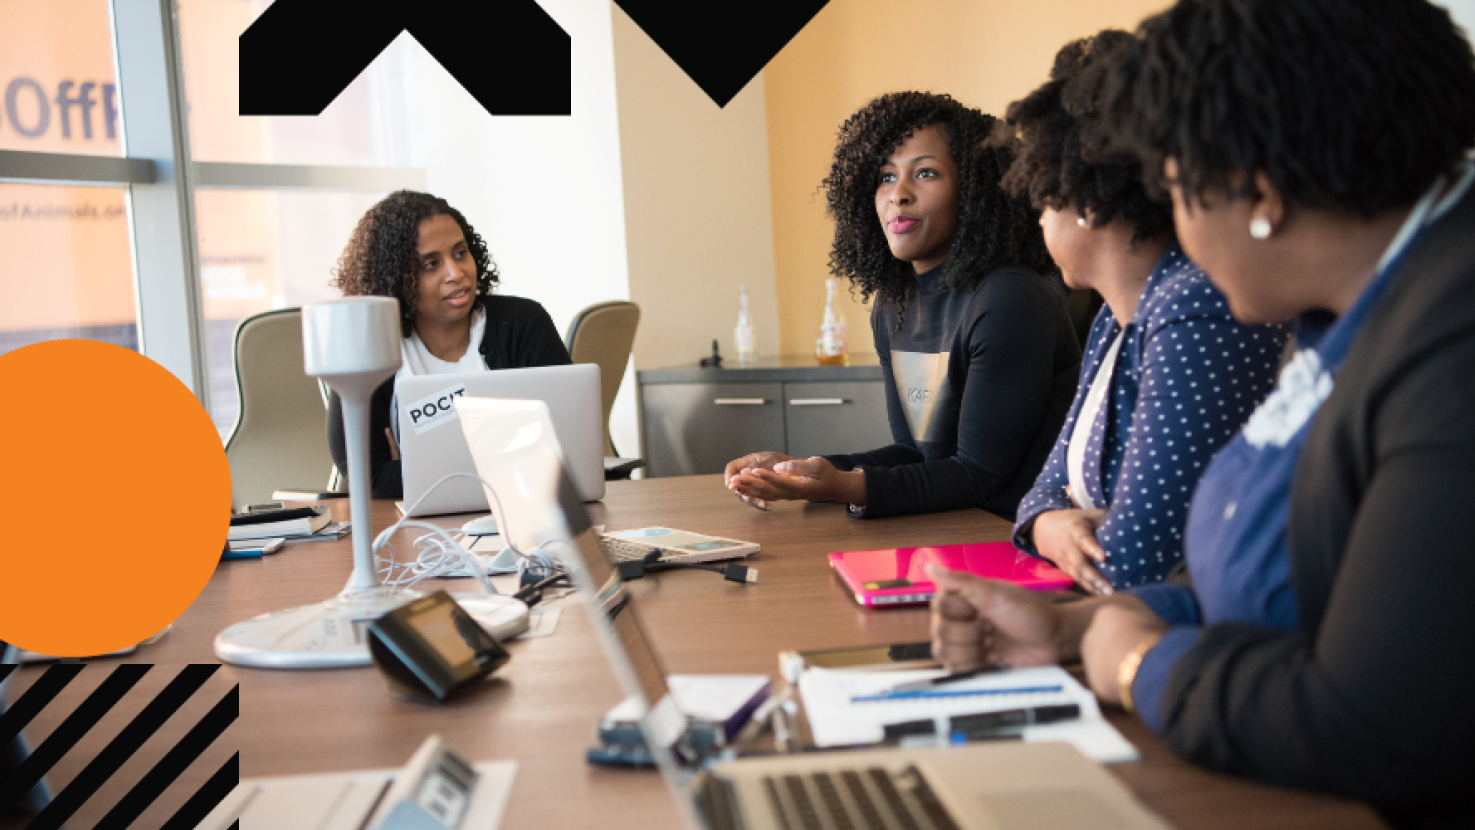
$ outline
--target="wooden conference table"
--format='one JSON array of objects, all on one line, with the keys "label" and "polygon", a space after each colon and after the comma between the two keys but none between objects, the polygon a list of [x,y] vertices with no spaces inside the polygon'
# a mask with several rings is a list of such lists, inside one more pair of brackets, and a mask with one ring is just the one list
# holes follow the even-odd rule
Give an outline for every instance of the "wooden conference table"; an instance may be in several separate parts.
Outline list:
[{"label": "wooden conference table", "polygon": [[[278,776],[400,766],[428,734],[438,732],[471,760],[514,759],[519,764],[503,828],[540,830],[680,827],[680,818],[658,774],[590,767],[582,761],[595,723],[622,696],[576,596],[556,601],[564,611],[553,636],[509,643],[512,659],[486,686],[440,707],[395,700],[373,668],[292,672],[224,667],[66,826],[91,827],[215,703],[239,683],[240,717],[133,826],[157,827],[238,750],[241,776]],[[925,608],[864,610],[831,577],[824,553],[840,550],[1008,539],[1009,524],[980,510],[862,522],[850,520],[837,505],[781,504],[768,514],[745,507],[723,489],[717,476],[612,482],[604,503],[589,506],[595,522],[616,529],[661,525],[757,541],[764,549],[750,561],[761,573],[755,586],[741,586],[702,571],[666,572],[632,583],[632,590],[669,671],[676,673],[755,673],[776,676],[778,651],[922,640],[929,635]],[[297,544],[261,560],[223,562],[200,597],[161,640],[123,659],[158,664],[53,771],[49,781],[58,791],[187,663],[216,663],[211,642],[220,629],[250,616],[319,601],[341,589],[352,567],[348,540],[338,543]],[[1280,789],[1203,771],[1179,760],[1135,718],[1113,708],[1108,716],[1141,751],[1142,761],[1108,767],[1144,802],[1178,828],[1373,828],[1385,825],[1364,804]],[[101,659],[82,672],[27,730],[36,745],[105,678],[115,660]],[[374,503],[375,531],[398,518],[391,502]],[[34,682],[43,669],[31,666],[21,671],[13,696]],[[24,826],[13,813],[0,828]],[[410,540],[402,533],[395,544],[407,551]]]}]

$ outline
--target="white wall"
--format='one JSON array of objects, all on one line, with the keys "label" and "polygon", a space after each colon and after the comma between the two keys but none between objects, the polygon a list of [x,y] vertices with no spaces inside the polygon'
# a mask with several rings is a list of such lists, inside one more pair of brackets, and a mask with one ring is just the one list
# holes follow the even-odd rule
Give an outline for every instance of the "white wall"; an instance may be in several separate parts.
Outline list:
[{"label": "white wall", "polygon": [[1436,5],[1442,6],[1448,9],[1457,24],[1464,28],[1468,37],[1475,32],[1475,0],[1430,0]]},{"label": "white wall", "polygon": [[[407,61],[410,121],[403,153],[427,171],[427,188],[460,210],[486,241],[501,275],[502,293],[532,298],[544,305],[562,332],[577,310],[595,302],[630,298],[615,86],[610,3],[583,0],[540,0],[540,4],[573,39],[571,117],[492,117],[406,33],[391,48],[409,49],[419,60]],[[615,446],[632,455],[638,446],[633,375],[630,371],[610,419]]]}]

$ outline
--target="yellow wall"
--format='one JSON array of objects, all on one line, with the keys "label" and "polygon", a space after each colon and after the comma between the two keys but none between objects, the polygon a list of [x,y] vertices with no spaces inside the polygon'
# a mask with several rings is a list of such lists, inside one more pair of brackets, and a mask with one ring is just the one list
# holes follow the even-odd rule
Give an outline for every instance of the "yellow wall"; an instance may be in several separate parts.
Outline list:
[{"label": "yellow wall", "polygon": [[634,362],[639,369],[696,365],[718,339],[724,356],[735,358],[733,331],[738,309],[738,284],[747,284],[760,356],[777,354],[778,336],[770,205],[763,77],[754,78],[725,108],[719,108],[619,7],[612,7],[616,86],[619,104],[619,133],[631,299],[642,306],[642,318],[634,348]]},{"label": "yellow wall", "polygon": [[[943,92],[994,115],[1044,81],[1056,51],[1068,41],[1110,27],[1132,29],[1142,17],[1168,6],[1166,0],[988,0],[833,0],[765,69],[770,170],[781,349],[786,354],[812,354],[823,310],[829,248],[833,233],[818,186],[827,171],[837,129],[848,115],[878,94],[907,88]],[[853,300],[845,303],[853,353],[874,351],[866,308]]]}]

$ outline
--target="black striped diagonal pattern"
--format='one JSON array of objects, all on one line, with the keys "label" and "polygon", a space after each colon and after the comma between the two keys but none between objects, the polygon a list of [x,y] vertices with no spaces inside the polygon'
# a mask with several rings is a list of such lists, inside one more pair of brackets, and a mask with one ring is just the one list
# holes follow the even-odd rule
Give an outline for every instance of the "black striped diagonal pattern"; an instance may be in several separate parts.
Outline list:
[{"label": "black striped diagonal pattern", "polygon": [[[229,692],[125,795],[103,819],[99,826],[112,827],[127,827],[234,721],[239,715],[239,686],[233,686]],[[229,792],[231,788],[224,788],[210,808]]]},{"label": "black striped diagonal pattern", "polygon": [[[138,682],[151,666],[144,664],[125,664],[118,667],[19,766],[7,779],[0,783],[0,814],[8,812],[44,775],[69,750]],[[47,670],[38,686],[59,669],[67,669],[71,666],[55,666]],[[32,690],[27,690],[14,708],[19,709],[27,703]],[[79,666],[71,672],[72,678],[80,670]],[[10,718],[13,710],[6,713],[5,718]]]},{"label": "black striped diagonal pattern", "polygon": [[[239,783],[239,753],[235,753],[175,814],[160,830],[194,830],[205,818]],[[233,826],[233,830],[239,830],[239,820]]]},{"label": "black striped diagonal pattern", "polygon": [[[194,664],[184,667],[104,749],[26,826],[35,830],[60,827],[164,725],[221,667],[214,664]],[[147,664],[126,664],[115,667],[110,675],[12,774],[0,782],[0,815],[4,814],[154,666]],[[239,687],[234,687],[128,792],[96,826],[100,827],[129,827],[239,716]],[[50,667],[0,719],[0,740],[14,738],[84,667],[68,663]],[[164,826],[170,830],[195,827],[239,782],[239,757],[238,752],[206,781]]]},{"label": "black striped diagonal pattern", "polygon": [[[53,700],[62,689],[76,677],[83,666],[76,664],[59,664],[49,667],[43,674],[23,695],[0,716],[0,746],[8,745],[29,723],[35,715]],[[8,809],[9,805],[0,806],[0,816]]]},{"label": "black striped diagonal pattern", "polygon": [[78,774],[28,826],[28,830],[47,830],[58,828],[162,726],[220,668],[215,664],[192,664],[187,666]]}]

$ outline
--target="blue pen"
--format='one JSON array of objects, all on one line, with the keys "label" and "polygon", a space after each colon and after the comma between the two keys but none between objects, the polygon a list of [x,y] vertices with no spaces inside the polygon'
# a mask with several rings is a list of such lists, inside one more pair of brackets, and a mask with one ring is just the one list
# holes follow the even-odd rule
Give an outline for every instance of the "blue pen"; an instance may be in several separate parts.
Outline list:
[{"label": "blue pen", "polygon": [[938,689],[892,692],[868,695],[854,696],[850,699],[852,703],[892,701],[903,700],[953,698],[975,696],[1046,693],[1058,693],[1063,691],[1063,686],[1058,685],[1024,687],[992,688],[964,690]]},{"label": "blue pen", "polygon": [[221,556],[221,561],[248,559],[261,559],[263,555],[262,549],[257,548],[251,548],[247,549],[228,549],[223,552]]}]

